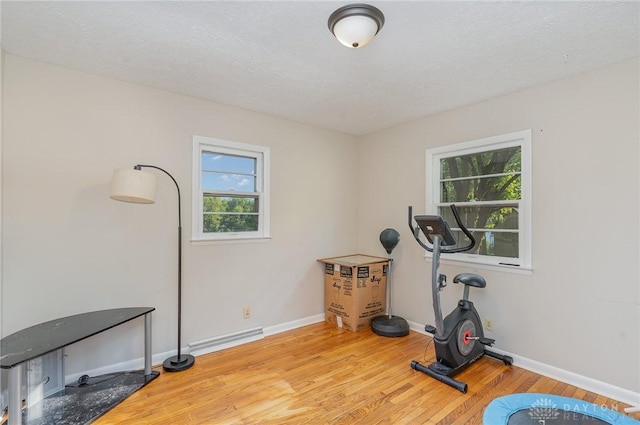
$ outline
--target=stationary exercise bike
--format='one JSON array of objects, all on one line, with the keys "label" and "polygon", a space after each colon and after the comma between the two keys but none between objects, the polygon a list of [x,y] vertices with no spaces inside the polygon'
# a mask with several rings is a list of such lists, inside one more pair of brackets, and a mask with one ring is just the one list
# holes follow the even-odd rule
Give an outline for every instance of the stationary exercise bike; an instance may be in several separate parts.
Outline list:
[{"label": "stationary exercise bike", "polygon": [[[469,244],[456,248],[457,241],[449,226],[440,215],[420,215],[415,217],[417,226],[413,228],[412,207],[408,206],[408,222],[415,239],[423,248],[432,253],[432,293],[435,318],[435,326],[425,325],[425,331],[434,335],[433,339],[436,353],[436,361],[426,367],[415,360],[411,362],[411,367],[428,375],[465,393],[468,387],[466,383],[455,380],[451,377],[460,372],[484,355],[503,361],[506,366],[514,363],[511,357],[492,352],[485,347],[492,345],[495,341],[485,337],[480,317],[469,297],[470,287],[483,288],[487,285],[484,278],[476,274],[462,273],[455,276],[452,282],[464,284],[463,298],[459,301],[457,307],[443,319],[439,292],[446,286],[446,276],[439,273],[440,253],[456,253],[471,250],[475,245],[475,239],[461,221],[456,207],[452,204],[451,209],[458,226],[469,239]],[[420,230],[425,235],[429,243],[424,243],[420,237]]]}]

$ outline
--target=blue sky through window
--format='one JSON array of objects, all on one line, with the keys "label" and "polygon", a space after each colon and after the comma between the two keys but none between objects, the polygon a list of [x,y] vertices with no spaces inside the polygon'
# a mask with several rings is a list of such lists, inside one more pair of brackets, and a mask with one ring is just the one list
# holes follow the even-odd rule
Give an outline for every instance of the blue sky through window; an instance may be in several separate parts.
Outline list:
[{"label": "blue sky through window", "polygon": [[201,157],[202,181],[203,190],[247,192],[256,192],[256,159],[251,157],[246,157],[209,152],[203,152]]}]

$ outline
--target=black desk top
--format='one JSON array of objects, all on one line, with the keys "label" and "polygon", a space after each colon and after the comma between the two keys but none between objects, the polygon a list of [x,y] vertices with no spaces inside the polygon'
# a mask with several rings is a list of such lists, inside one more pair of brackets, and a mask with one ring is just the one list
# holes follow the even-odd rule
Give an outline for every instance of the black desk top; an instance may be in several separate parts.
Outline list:
[{"label": "black desk top", "polygon": [[27,328],[7,336],[0,341],[0,368],[9,369],[29,360],[39,357],[119,325],[153,311],[155,307],[134,307],[105,310],[85,313],[56,319]]}]

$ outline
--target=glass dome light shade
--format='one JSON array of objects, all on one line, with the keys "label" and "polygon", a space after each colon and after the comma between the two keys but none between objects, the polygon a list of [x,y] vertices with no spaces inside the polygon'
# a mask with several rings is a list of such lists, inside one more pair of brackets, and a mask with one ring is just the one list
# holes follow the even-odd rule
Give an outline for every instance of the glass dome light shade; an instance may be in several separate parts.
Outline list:
[{"label": "glass dome light shade", "polygon": [[368,17],[360,15],[356,15],[340,19],[335,25],[333,29],[334,34],[340,43],[349,48],[357,48],[362,47],[369,43],[375,36],[378,31],[378,27],[375,21]]},{"label": "glass dome light shade", "polygon": [[333,12],[329,18],[328,23],[329,29],[342,45],[351,48],[360,48],[367,44],[371,41],[384,25],[385,18],[380,10],[370,5],[359,3],[344,6]]}]

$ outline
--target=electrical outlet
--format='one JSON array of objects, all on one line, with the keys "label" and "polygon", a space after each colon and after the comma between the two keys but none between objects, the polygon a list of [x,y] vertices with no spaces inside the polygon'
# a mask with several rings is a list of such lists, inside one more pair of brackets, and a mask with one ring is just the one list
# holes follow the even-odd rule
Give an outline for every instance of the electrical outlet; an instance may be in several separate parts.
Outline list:
[{"label": "electrical outlet", "polygon": [[249,307],[244,307],[243,310],[243,318],[246,319],[250,318],[251,316],[251,311]]},{"label": "electrical outlet", "polygon": [[493,331],[493,320],[488,318],[486,318],[485,321],[485,326],[484,326],[487,331]]}]

